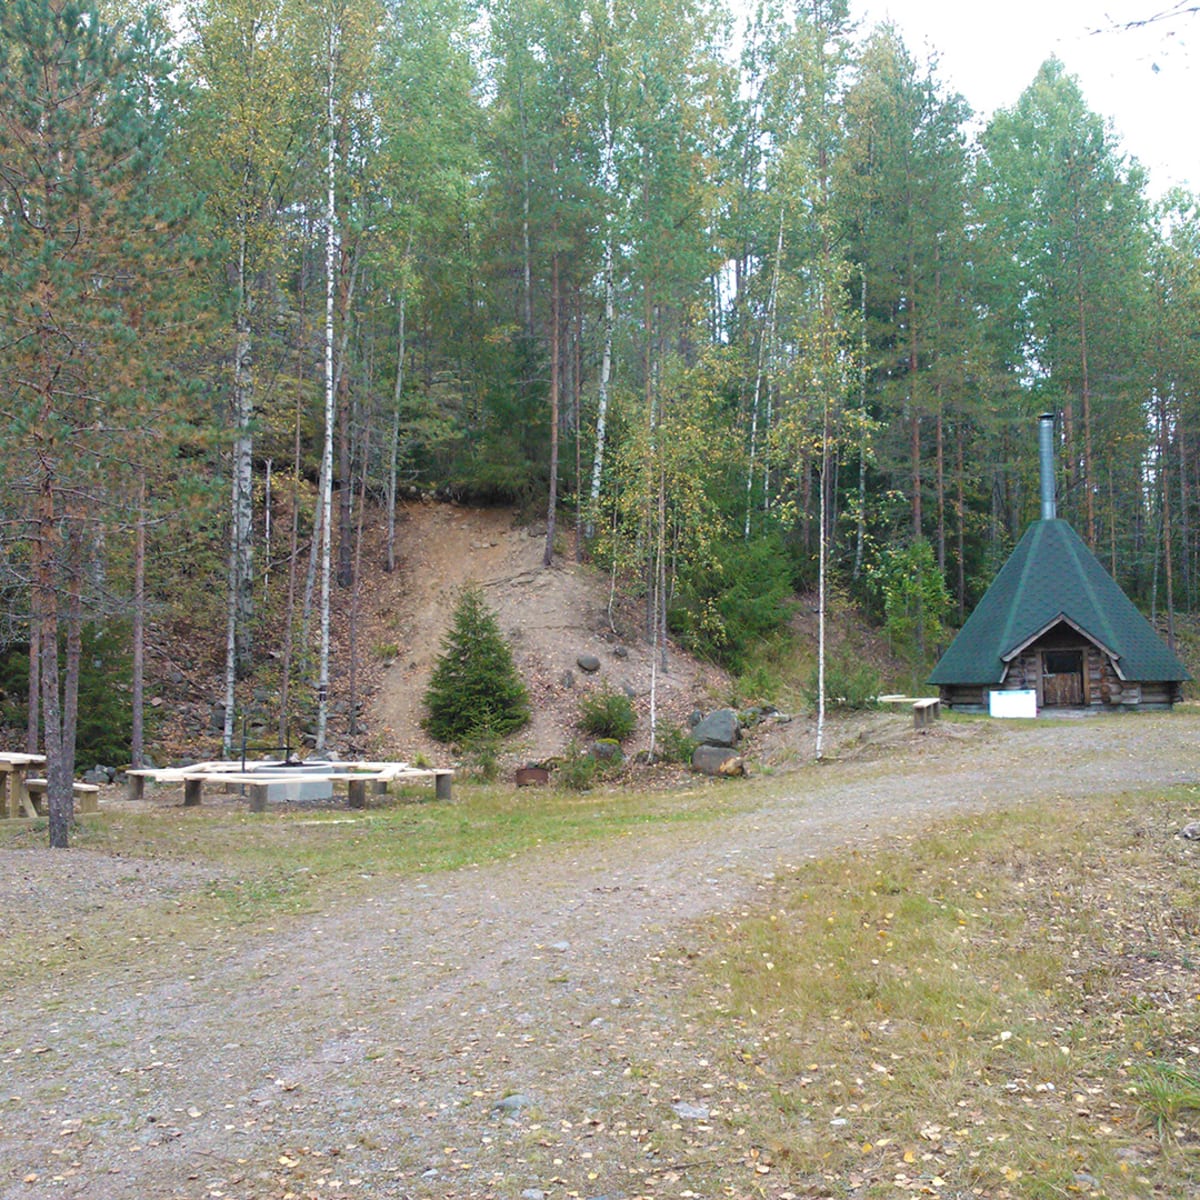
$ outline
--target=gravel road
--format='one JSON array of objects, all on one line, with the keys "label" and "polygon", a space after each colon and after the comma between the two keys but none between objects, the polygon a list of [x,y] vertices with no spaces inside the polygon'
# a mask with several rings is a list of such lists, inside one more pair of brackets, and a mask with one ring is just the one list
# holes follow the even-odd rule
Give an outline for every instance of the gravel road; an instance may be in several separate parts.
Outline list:
[{"label": "gravel road", "polygon": [[[4,987],[0,1008],[0,1200],[69,1196],[98,1200],[324,1197],[601,1197],[697,1194],[676,1149],[686,1141],[697,1161],[730,1164],[729,1195],[770,1194],[737,1188],[736,1148],[719,1118],[722,1090],[712,1079],[688,996],[672,977],[671,962],[686,953],[690,922],[765,899],[773,878],[810,857],[912,833],[942,817],[1088,791],[1101,794],[1200,781],[1200,713],[1180,711],[1028,725],[982,725],[980,737],[903,737],[880,759],[840,761],[742,784],[755,801],[724,818],[417,880],[373,880],[355,900],[269,928],[225,929],[206,941],[143,954],[133,945],[118,969]],[[0,851],[0,930],[36,920],[61,899],[75,922],[100,905],[165,901],[199,882],[203,872],[80,852]]]}]

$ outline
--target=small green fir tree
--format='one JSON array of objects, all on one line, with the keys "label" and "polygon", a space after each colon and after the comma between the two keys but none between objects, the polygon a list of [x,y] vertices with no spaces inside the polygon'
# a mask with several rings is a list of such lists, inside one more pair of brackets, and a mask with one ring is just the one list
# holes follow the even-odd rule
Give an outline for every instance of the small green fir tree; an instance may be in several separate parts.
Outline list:
[{"label": "small green fir tree", "polygon": [[477,587],[467,586],[461,592],[450,629],[446,635],[423,700],[429,712],[424,725],[432,736],[443,742],[462,741],[485,734],[503,736],[525,726],[530,716],[527,692],[518,675],[510,649]]}]

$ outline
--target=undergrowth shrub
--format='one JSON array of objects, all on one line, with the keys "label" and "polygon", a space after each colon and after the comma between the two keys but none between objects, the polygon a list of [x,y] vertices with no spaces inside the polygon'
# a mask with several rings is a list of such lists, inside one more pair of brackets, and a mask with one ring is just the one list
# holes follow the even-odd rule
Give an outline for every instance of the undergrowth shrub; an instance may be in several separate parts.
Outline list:
[{"label": "undergrowth shrub", "polygon": [[[876,708],[880,689],[880,676],[878,671],[869,664],[844,654],[830,656],[826,663],[825,684],[826,704],[828,708],[856,711]],[[805,698],[812,709],[817,707],[819,693],[817,668],[814,668],[805,688]]]},{"label": "undergrowth shrub", "polygon": [[775,535],[748,542],[733,539],[714,548],[712,560],[721,566],[690,564],[680,569],[676,600],[668,615],[670,627],[690,650],[736,671],[742,670],[757,643],[784,627],[793,610],[793,565],[781,538]]},{"label": "undergrowth shrub", "polygon": [[498,777],[500,764],[501,737],[487,726],[477,728],[462,739],[462,752],[465,765],[472,776],[483,782],[493,782]]},{"label": "undergrowth shrub", "polygon": [[687,731],[678,726],[668,726],[657,731],[655,742],[656,754],[661,762],[690,765],[693,754],[698,744]]},{"label": "undergrowth shrub", "polygon": [[525,726],[530,716],[527,692],[517,672],[511,650],[477,587],[470,586],[463,588],[424,697],[428,713],[424,726],[439,742],[463,741],[478,737],[482,731],[498,739]]},{"label": "undergrowth shrub", "polygon": [[617,692],[606,686],[583,697],[580,702],[579,728],[596,738],[609,738],[621,743],[631,736],[636,726],[637,719],[631,700],[622,692]]},{"label": "undergrowth shrub", "polygon": [[566,748],[563,756],[555,770],[555,779],[561,787],[573,791],[585,791],[594,786],[599,772],[599,765],[594,757],[583,749],[578,743],[573,741]]}]

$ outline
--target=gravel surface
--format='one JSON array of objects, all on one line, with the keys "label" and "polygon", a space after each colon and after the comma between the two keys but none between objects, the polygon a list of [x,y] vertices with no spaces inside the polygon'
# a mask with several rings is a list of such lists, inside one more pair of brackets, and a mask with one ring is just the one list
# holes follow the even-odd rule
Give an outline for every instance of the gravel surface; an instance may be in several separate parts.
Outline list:
[{"label": "gravel surface", "polygon": [[[766,900],[776,875],[837,848],[905,836],[945,816],[1086,791],[1100,793],[1200,781],[1200,714],[1179,712],[1018,726],[978,725],[978,737],[900,735],[881,758],[844,760],[742,785],[762,803],[715,821],[683,824],[578,850],[534,853],[508,863],[402,881],[378,879],[357,900],[269,928],[223,929],[208,942],[130,954],[89,978],[78,971],[4,989],[0,1015],[0,1200],[69,1196],[98,1200],[220,1197],[614,1197],[698,1195],[689,1168],[723,1171],[729,1195],[782,1195],[741,1176],[743,1152],[721,1121],[699,1025],[671,964],[688,955],[689,922]],[[28,929],[62,900],[71,923],[106,905],[165,904],[205,881],[205,871],[79,852],[0,851],[0,930]]]}]

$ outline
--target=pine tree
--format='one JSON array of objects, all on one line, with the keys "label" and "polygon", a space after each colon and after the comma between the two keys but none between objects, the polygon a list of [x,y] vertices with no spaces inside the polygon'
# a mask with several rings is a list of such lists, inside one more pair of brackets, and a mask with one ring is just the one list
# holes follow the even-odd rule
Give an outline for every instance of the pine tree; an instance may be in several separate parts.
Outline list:
[{"label": "pine tree", "polygon": [[424,726],[437,740],[448,742],[485,734],[502,736],[524,727],[530,716],[527,692],[518,675],[510,649],[478,588],[469,586],[463,589],[425,694],[425,701],[429,714]]},{"label": "pine tree", "polygon": [[0,407],[7,433],[0,488],[17,515],[5,528],[18,530],[29,573],[47,768],[50,845],[66,848],[71,819],[84,612],[101,601],[106,537],[126,515],[115,511],[133,478],[170,458],[171,421],[156,401],[169,389],[149,348],[161,344],[150,331],[174,321],[168,295],[188,260],[180,241],[189,214],[173,202],[162,171],[169,113],[170,67],[146,25],[119,29],[104,23],[94,2],[11,0],[0,8],[0,230],[0,328]]}]

